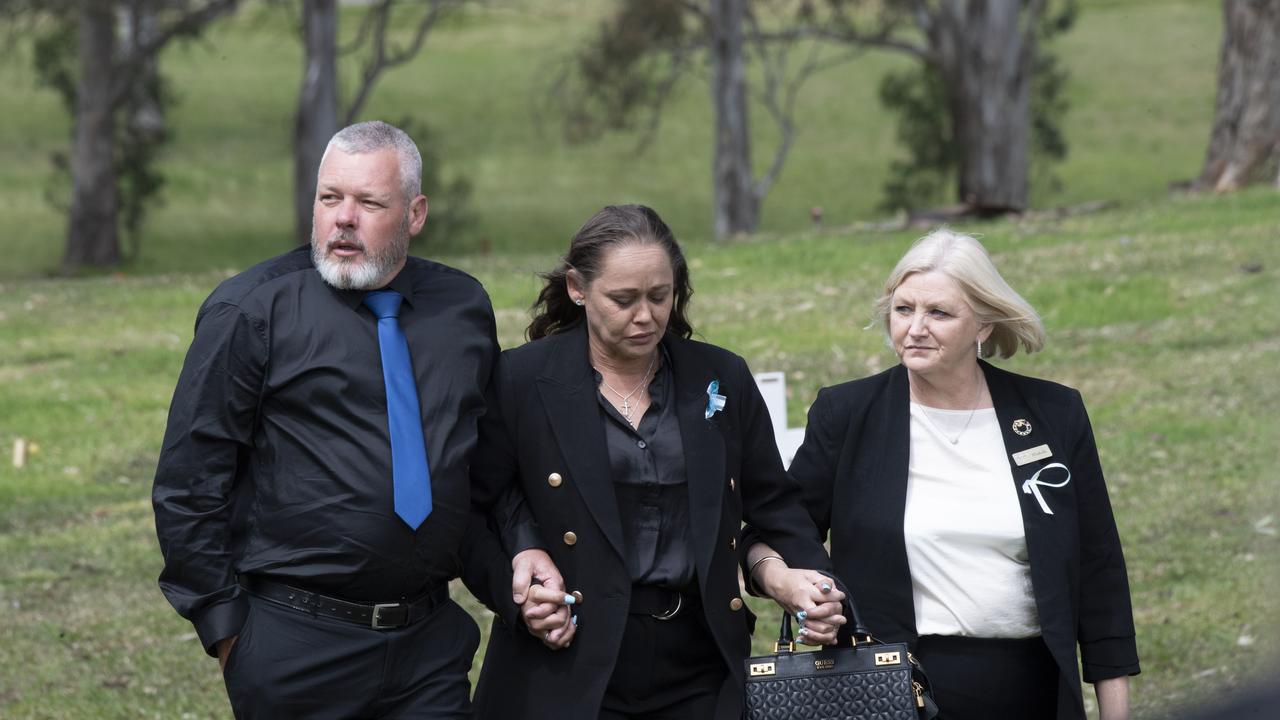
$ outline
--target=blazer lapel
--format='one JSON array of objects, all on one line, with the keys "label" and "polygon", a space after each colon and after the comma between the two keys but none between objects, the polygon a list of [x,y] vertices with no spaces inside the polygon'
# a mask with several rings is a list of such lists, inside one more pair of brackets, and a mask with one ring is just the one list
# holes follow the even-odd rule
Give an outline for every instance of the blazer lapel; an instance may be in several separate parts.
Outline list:
[{"label": "blazer lapel", "polygon": [[[725,410],[709,419],[705,417],[708,398],[707,387],[712,380],[717,380],[715,370],[702,362],[688,342],[680,338],[668,336],[664,339],[676,384],[676,408],[685,458],[691,536],[699,578],[707,578],[719,531],[725,481],[725,442],[718,425],[724,421],[725,414],[736,414],[727,404]],[[734,403],[734,394],[744,392],[736,388],[722,386],[721,393],[729,397],[728,403]]]},{"label": "blazer lapel", "polygon": [[[863,590],[877,595],[885,606],[901,609],[882,619],[884,626],[880,632],[894,631],[909,637],[915,637],[915,621],[912,584],[904,534],[904,526],[910,459],[910,395],[908,375],[905,367],[898,365],[892,371],[887,392],[875,418],[876,425],[870,434],[872,441],[866,449],[877,454],[880,463],[872,476],[874,482],[863,490],[867,494],[855,505],[860,521],[871,523],[876,529],[857,552],[867,555],[867,563],[888,580],[880,588]],[[902,624],[895,628],[894,623],[900,616]]]},{"label": "blazer lapel", "polygon": [[[1065,617],[1070,610],[1070,600],[1064,596],[1065,589],[1053,574],[1065,563],[1063,541],[1071,533],[1064,532],[1062,523],[1075,523],[1074,506],[1061,501],[1063,496],[1053,497],[1054,489],[1045,490],[1049,504],[1058,507],[1054,514],[1044,513],[1034,494],[1022,491],[1023,484],[1040,469],[1052,463],[1069,464],[1057,432],[1051,427],[1035,397],[1019,392],[1008,372],[981,362],[996,412],[1022,515],[1030,563],[1031,577],[1043,634],[1051,649],[1065,642],[1074,645],[1075,638],[1062,631],[1055,619]],[[1057,658],[1063,668],[1067,658]],[[1055,482],[1062,479],[1055,473],[1051,480]]]},{"label": "blazer lapel", "polygon": [[564,332],[536,384],[556,442],[574,480],[572,485],[581,496],[600,529],[621,558],[625,558],[622,527],[611,475],[611,470],[593,375],[588,358],[585,329],[581,327]]},{"label": "blazer lapel", "polygon": [[1060,435],[1051,428],[1034,396],[1024,396],[1012,383],[1007,373],[982,361],[982,366],[997,415],[1008,462],[1020,496],[1024,519],[1028,521],[1041,515],[1052,516],[1044,513],[1033,495],[1022,492],[1022,484],[1038,470],[1051,463],[1066,463],[1066,457],[1060,443]]}]

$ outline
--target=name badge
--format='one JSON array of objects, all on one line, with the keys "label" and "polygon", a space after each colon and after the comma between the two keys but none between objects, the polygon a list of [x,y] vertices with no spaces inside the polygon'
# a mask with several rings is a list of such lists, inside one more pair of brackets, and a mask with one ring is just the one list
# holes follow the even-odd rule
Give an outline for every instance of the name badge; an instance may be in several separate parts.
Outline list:
[{"label": "name badge", "polygon": [[1052,452],[1046,443],[1014,454],[1012,456],[1017,466],[1021,466],[1043,459],[1048,458],[1052,456]]}]

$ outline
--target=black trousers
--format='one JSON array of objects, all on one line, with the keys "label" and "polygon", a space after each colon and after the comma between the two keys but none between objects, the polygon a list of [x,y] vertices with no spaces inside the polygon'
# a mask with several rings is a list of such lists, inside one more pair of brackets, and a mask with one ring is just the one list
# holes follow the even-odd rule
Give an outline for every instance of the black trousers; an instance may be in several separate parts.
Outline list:
[{"label": "black trousers", "polygon": [[728,668],[706,623],[701,603],[686,595],[686,605],[677,616],[668,620],[661,620],[642,614],[629,614],[619,655],[602,703],[599,720],[685,720],[714,717],[719,693],[728,675]]},{"label": "black trousers", "polygon": [[224,680],[235,715],[241,719],[328,718],[471,718],[468,675],[479,640],[479,630],[469,615],[455,603],[448,600],[423,619],[405,628],[377,630],[330,618],[313,616],[246,593],[250,611],[224,669]]},{"label": "black trousers", "polygon": [[919,639],[915,653],[927,673],[940,713],[940,720],[1049,720],[1056,716],[1059,670],[1042,639],[1038,637],[1020,640],[1012,640],[938,636],[924,636]]}]

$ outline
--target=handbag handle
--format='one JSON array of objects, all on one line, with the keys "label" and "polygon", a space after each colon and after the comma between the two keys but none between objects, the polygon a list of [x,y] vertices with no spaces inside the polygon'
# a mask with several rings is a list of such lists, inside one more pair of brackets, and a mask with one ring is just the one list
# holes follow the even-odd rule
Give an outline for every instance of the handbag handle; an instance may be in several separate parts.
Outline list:
[{"label": "handbag handle", "polygon": [[[841,627],[837,635],[837,644],[841,644],[847,636],[850,645],[856,646],[859,641],[859,636],[866,642],[873,640],[873,636],[866,626],[851,593],[841,580],[832,576],[837,588],[844,593],[845,598],[842,602],[842,607],[846,618],[852,622]],[[790,613],[784,610],[782,614],[778,641],[775,645],[775,653],[782,652],[794,652],[795,646]]]}]

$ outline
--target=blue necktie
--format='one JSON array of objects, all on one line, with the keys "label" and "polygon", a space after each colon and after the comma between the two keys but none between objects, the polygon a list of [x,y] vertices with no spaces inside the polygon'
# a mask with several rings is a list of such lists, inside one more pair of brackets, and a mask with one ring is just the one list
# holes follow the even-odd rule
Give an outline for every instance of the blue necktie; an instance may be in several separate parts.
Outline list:
[{"label": "blue necktie", "polygon": [[363,301],[378,319],[377,327],[387,402],[393,472],[394,506],[396,513],[415,531],[432,511],[430,478],[416,384],[411,364],[408,344],[398,322],[399,309],[403,298],[397,291],[383,290],[368,293]]}]

